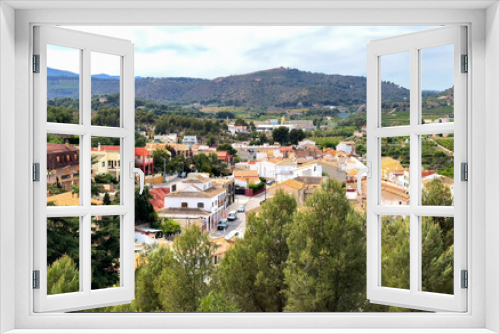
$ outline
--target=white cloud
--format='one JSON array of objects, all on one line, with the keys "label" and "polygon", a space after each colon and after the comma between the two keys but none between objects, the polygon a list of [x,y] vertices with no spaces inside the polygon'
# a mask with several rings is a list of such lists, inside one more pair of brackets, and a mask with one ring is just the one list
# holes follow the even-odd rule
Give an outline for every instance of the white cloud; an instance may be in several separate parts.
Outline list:
[{"label": "white cloud", "polygon": [[[392,27],[380,26],[376,27],[354,26],[308,26],[304,27],[294,26],[219,26],[197,27],[152,27],[148,26],[138,27],[66,27],[73,29],[130,40],[135,44],[135,73],[139,76],[168,77],[185,77],[212,78],[255,71],[283,66],[308,71],[347,75],[366,75],[366,45],[372,40],[428,29],[431,27]],[[450,87],[453,80],[449,76],[449,68],[445,66],[449,60],[436,62],[444,66],[434,66],[428,80],[429,89],[442,89]],[[409,79],[403,75],[392,75],[397,84],[406,86]],[[95,74],[104,72],[110,74],[104,61]],[[439,58],[439,54],[435,53],[427,59]],[[393,67],[395,72],[404,68]],[[62,61],[60,66],[67,65]]]}]

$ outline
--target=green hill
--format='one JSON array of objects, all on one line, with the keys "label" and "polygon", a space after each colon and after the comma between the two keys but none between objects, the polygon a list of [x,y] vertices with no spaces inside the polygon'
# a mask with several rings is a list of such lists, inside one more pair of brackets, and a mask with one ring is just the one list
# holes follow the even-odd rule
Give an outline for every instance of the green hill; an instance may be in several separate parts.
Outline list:
[{"label": "green hill", "polygon": [[[318,105],[328,106],[332,105],[339,106],[360,105],[366,103],[366,78],[355,76],[331,75],[301,71],[296,69],[290,69],[281,67],[247,74],[222,77],[211,80],[191,78],[155,78],[149,77],[136,79],[136,97],[172,105],[186,105],[196,103],[204,105],[260,107],[268,108],[277,107],[290,108],[294,107]],[[69,76],[48,76],[48,99],[69,97],[77,98],[78,78]],[[119,80],[110,78],[105,79],[92,77],[92,95],[105,95],[118,92]],[[383,101],[405,102],[409,96],[409,91],[393,83],[383,82]]]}]

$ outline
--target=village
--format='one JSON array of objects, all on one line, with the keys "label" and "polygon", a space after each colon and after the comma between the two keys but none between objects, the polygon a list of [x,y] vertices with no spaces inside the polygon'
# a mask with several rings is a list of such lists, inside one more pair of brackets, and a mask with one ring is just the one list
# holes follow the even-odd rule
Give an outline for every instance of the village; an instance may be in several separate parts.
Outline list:
[{"label": "village", "polygon": [[[161,229],[147,221],[136,221],[135,248],[137,254],[142,254],[160,245],[169,245],[182,230],[192,225],[197,225],[210,235],[212,241],[217,247],[213,260],[216,265],[233,245],[245,232],[247,215],[258,212],[261,204],[281,191],[294,197],[299,207],[303,206],[311,195],[320,188],[325,178],[335,179],[345,185],[346,197],[357,211],[364,212],[366,208],[366,175],[361,176],[362,194],[356,193],[359,170],[365,168],[365,156],[356,152],[357,143],[353,141],[340,141],[335,148],[319,146],[313,139],[300,140],[296,145],[282,145],[278,142],[256,145],[247,141],[235,141],[229,146],[211,146],[201,143],[203,139],[193,136],[171,133],[154,135],[144,147],[135,147],[135,165],[144,172],[150,202],[159,220],[171,224],[170,229]],[[78,205],[79,146],[67,142],[63,144],[47,144],[47,187],[59,191],[47,191],[47,202],[57,206]],[[92,180],[95,185],[91,201],[93,205],[108,205],[119,204],[120,156],[120,146],[98,144],[92,148]],[[409,168],[391,156],[382,156],[381,167],[381,205],[409,205]],[[279,120],[273,119],[256,124],[256,130],[269,136],[276,129],[315,130],[311,121],[287,121],[283,118]],[[438,177],[453,194],[453,178],[439,174],[436,170],[422,169],[422,186]],[[224,172],[216,177],[194,163],[203,154],[210,165],[219,165]],[[233,136],[250,131],[247,127],[228,122],[227,131]],[[168,173],[164,166],[174,157],[183,158],[178,170]],[[367,133],[364,125],[353,135],[363,138]],[[155,164],[155,156],[164,160]],[[154,151],[168,153],[161,156]],[[403,141],[399,144],[403,147],[408,144]],[[164,169],[154,168],[163,164]]]}]

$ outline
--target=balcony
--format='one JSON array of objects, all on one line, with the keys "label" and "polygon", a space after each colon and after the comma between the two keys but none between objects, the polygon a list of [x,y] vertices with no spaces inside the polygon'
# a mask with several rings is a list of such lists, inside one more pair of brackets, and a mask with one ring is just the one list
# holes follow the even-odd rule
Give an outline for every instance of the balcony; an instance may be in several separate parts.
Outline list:
[{"label": "balcony", "polygon": [[136,162],[139,164],[146,164],[153,163],[153,159],[151,158],[140,159],[136,158]]}]

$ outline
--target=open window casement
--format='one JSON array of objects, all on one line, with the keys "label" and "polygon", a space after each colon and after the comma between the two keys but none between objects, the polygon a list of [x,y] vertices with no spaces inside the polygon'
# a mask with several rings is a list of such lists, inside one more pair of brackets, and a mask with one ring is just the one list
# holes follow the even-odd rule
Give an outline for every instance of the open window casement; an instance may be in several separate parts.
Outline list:
[{"label": "open window casement", "polygon": [[[367,296],[371,303],[425,310],[463,312],[467,310],[467,289],[463,286],[467,268],[467,182],[461,178],[463,163],[467,163],[467,140],[466,121],[467,97],[466,28],[454,26],[372,41],[367,46],[367,160],[371,166],[367,184]],[[399,105],[389,106],[383,104],[390,99],[390,84],[386,83],[396,76],[409,79],[409,110],[396,109]],[[434,145],[441,150],[440,156],[454,159],[446,173],[437,161],[435,169],[422,165],[427,145]],[[429,80],[439,80],[429,74],[448,65],[452,81],[445,93],[428,92]],[[451,201],[432,203],[428,187],[434,179],[439,179],[440,193],[451,194]],[[396,147],[402,152],[408,152],[408,160],[403,166],[395,167],[398,163],[391,159],[388,151]],[[432,108],[452,108],[451,114],[446,118],[431,117]],[[432,243],[432,234],[439,230],[432,224],[441,224],[442,232],[447,229],[448,235]],[[398,182],[405,193],[396,200],[391,196],[394,182]],[[454,148],[448,149],[436,145],[446,138],[454,138]],[[400,249],[399,254],[391,253],[387,246],[397,244]],[[386,274],[390,269],[392,273],[400,273],[396,279],[390,279]],[[452,244],[446,249],[440,242],[446,238]],[[440,283],[440,279],[449,281],[448,287]],[[393,167],[386,168],[388,163],[393,163]],[[399,168],[399,173],[389,174]]]},{"label": "open window casement", "polygon": [[[34,250],[33,287],[35,312],[61,312],[128,303],[134,298],[134,173],[134,147],[135,143],[134,106],[134,45],[128,41],[58,28],[41,26],[34,28],[33,78],[34,102]],[[60,98],[55,105],[46,103],[58,94],[51,89],[51,76],[69,76],[74,79],[67,89],[73,100],[68,107],[73,111],[62,117],[57,111],[58,103],[70,103]],[[94,76],[90,74],[110,73],[107,67],[112,67],[120,77],[120,84],[109,88],[110,93],[115,93],[113,101],[92,97],[92,85],[110,85],[104,76]],[[99,108],[99,104],[109,109],[105,118],[99,122],[94,121],[93,116]],[[102,174],[111,174],[114,179],[99,183],[94,181],[95,177]]]}]

